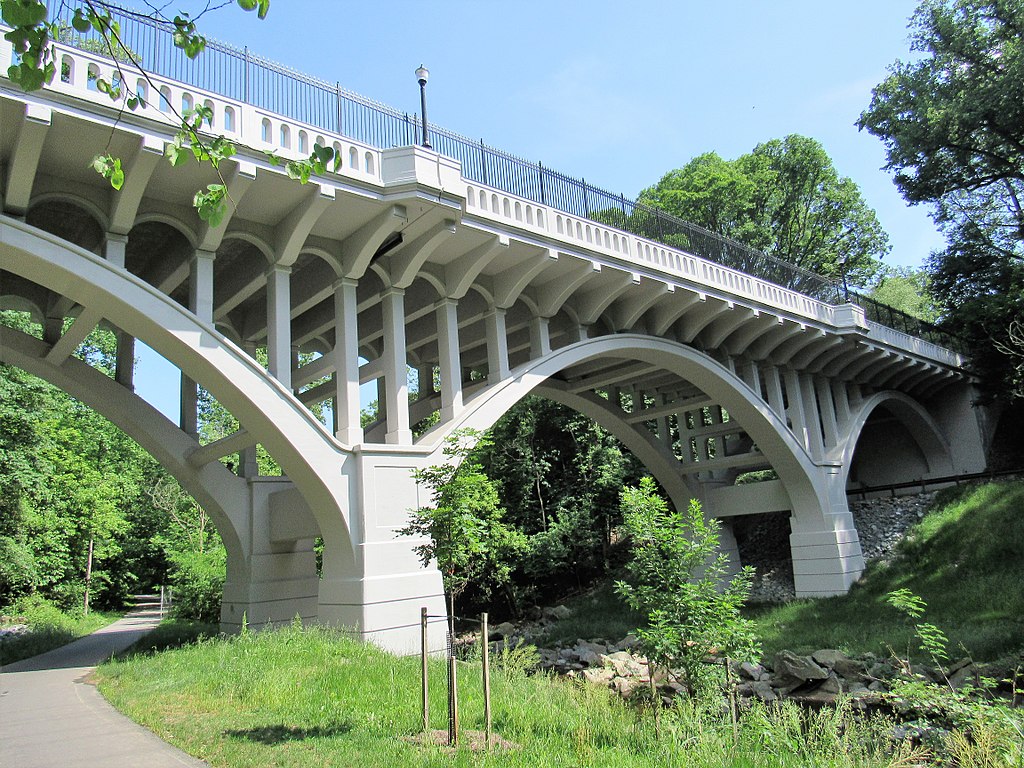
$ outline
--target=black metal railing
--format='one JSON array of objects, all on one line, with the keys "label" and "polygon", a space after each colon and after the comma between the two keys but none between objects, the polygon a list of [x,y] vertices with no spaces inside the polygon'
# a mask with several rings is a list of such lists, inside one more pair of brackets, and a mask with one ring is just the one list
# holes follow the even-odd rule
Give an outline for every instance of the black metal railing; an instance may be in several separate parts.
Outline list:
[{"label": "black metal railing", "polygon": [[[433,150],[459,161],[465,178],[556,209],[572,216],[594,220],[690,253],[831,304],[842,303],[848,299],[863,307],[871,320],[951,349],[961,349],[956,339],[938,327],[858,293],[848,292],[840,283],[717,234],[658,209],[599,188],[577,179],[434,125],[427,128]],[[146,71],[288,117],[381,149],[417,143],[418,117],[366,98],[342,88],[340,84],[320,80],[254,54],[247,48],[239,49],[210,39],[203,54],[192,61],[173,45],[171,26],[142,13],[104,2],[120,24],[122,42]],[[83,36],[71,29],[72,10],[61,0],[48,0],[52,20],[66,27],[65,43],[97,51],[101,42],[94,31]]]}]

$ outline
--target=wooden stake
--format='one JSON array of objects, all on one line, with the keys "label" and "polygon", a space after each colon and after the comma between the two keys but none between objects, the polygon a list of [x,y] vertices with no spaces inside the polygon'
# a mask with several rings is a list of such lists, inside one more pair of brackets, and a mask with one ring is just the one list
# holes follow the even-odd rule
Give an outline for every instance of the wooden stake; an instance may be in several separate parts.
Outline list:
[{"label": "wooden stake", "polygon": [[428,657],[429,653],[428,644],[428,612],[426,607],[421,608],[421,670],[422,692],[422,707],[423,729],[425,735],[429,729],[429,708],[428,685]]},{"label": "wooden stake", "polygon": [[448,639],[448,676],[449,686],[448,690],[449,740],[449,745],[454,746],[458,744],[458,714],[457,691],[457,681],[455,651],[454,608],[454,596],[449,594]]},{"label": "wooden stake", "polygon": [[485,725],[485,745],[489,751],[491,740],[491,717],[490,694],[489,655],[489,642],[488,613],[484,612],[481,616],[482,667]]}]

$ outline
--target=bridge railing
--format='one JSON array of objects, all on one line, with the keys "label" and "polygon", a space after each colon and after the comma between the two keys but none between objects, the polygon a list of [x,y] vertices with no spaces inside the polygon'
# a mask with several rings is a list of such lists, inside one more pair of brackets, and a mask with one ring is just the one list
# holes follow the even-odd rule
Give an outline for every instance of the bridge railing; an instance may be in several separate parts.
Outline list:
[{"label": "bridge railing", "polygon": [[[837,282],[717,234],[665,212],[524,159],[432,124],[427,131],[434,150],[460,161],[464,178],[556,209],[570,215],[595,221],[678,249],[831,304],[853,301],[864,308],[868,319],[951,349],[960,349],[959,341],[938,327],[858,293],[848,292]],[[398,110],[344,89],[340,84],[315,78],[250,52],[209,39],[204,53],[193,61],[174,45],[171,26],[154,21],[147,15],[104,2],[120,24],[122,42],[141,69],[273,113],[378,149],[416,144],[419,115]],[[62,43],[103,54],[103,42],[94,31],[81,35],[71,27],[72,9],[62,0],[47,0],[52,20],[62,26]]]}]

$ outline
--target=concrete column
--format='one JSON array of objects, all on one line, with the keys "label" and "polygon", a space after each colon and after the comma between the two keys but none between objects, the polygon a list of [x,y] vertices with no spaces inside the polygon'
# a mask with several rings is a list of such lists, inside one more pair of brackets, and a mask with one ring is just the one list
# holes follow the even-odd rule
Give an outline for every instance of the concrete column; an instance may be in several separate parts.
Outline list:
[{"label": "concrete column", "polygon": [[488,370],[488,381],[494,383],[508,378],[510,374],[508,358],[508,343],[505,319],[506,315],[506,309],[494,307],[485,316],[487,340]]},{"label": "concrete column", "polygon": [[812,379],[808,374],[802,373],[798,375],[800,393],[804,404],[805,422],[808,438],[809,451],[813,459],[820,460],[824,453],[824,445],[822,436],[821,419]]},{"label": "concrete column", "polygon": [[827,501],[804,507],[798,500],[791,519],[791,533],[790,540],[794,574],[796,597],[801,598],[844,594],[860,576],[864,568],[864,560],[857,532],[847,505],[845,490],[842,486],[843,474],[839,466],[828,466],[821,469],[828,496]]},{"label": "concrete column", "polygon": [[116,266],[121,268],[125,268],[125,261],[126,247],[128,239],[127,235],[119,234],[111,232],[107,232],[105,236],[104,249],[104,257],[107,261]]},{"label": "concrete column", "polygon": [[438,302],[436,310],[436,321],[437,325],[441,395],[440,421],[450,421],[462,407],[462,372],[458,334],[457,300],[445,298]]},{"label": "concrete column", "polygon": [[728,559],[726,570],[725,579],[730,580],[740,573],[742,566],[738,546],[733,530],[732,521],[727,518],[718,518],[720,524],[718,552],[725,555]]},{"label": "concrete column", "polygon": [[423,399],[431,397],[434,393],[434,367],[430,364],[422,364],[417,367],[417,386],[418,388],[417,399]]},{"label": "concrete column", "polygon": [[[190,258],[189,308],[198,319],[209,324],[213,325],[213,266],[215,253],[197,249]],[[198,385],[183,373],[181,377],[180,414],[180,428],[186,433],[194,436],[198,435],[198,417],[197,413],[198,395]]]},{"label": "concrete column", "polygon": [[550,339],[550,318],[535,316],[531,318],[530,327],[530,355],[531,359],[537,359],[545,356],[551,352]]},{"label": "concrete column", "polygon": [[774,365],[766,364],[763,370],[764,374],[766,389],[766,398],[771,408],[780,419],[786,421],[786,413],[785,409],[780,376],[778,368]]},{"label": "concrete column", "polygon": [[795,370],[787,368],[784,372],[784,377],[788,407],[786,412],[793,432],[805,449],[810,450],[810,445],[807,415],[805,414],[804,401],[799,376]]},{"label": "concrete column", "polygon": [[835,380],[831,382],[831,389],[835,406],[839,426],[841,430],[845,430],[851,419],[851,411],[849,397],[847,389],[846,382],[839,380]]},{"label": "concrete column", "polygon": [[814,378],[813,383],[816,392],[818,405],[824,432],[824,441],[827,448],[835,447],[838,443],[838,426],[835,407],[829,382],[822,378]]},{"label": "concrete column", "polygon": [[267,344],[268,370],[286,389],[291,389],[291,328],[290,305],[290,278],[291,268],[275,265],[267,273]]},{"label": "concrete column", "polygon": [[344,278],[334,283],[335,345],[332,351],[335,373],[335,406],[336,436],[343,444],[354,445],[363,441],[363,432],[360,422],[360,409],[358,349],[357,300],[356,293],[357,281]]},{"label": "concrete column", "polygon": [[385,409],[387,422],[385,441],[390,444],[411,444],[413,440],[409,421],[405,317],[404,304],[404,289],[390,288],[383,292],[382,297],[384,348]]},{"label": "concrete column", "polygon": [[135,343],[134,337],[122,331],[118,331],[116,335],[116,357],[115,380],[130,391],[134,391],[134,387]]}]

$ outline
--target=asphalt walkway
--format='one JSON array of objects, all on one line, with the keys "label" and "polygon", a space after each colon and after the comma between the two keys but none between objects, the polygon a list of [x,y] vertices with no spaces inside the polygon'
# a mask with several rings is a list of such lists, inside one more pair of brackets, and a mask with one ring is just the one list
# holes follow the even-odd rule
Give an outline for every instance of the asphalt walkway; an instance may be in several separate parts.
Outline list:
[{"label": "asphalt walkway", "polygon": [[131,645],[155,627],[160,621],[159,602],[140,601],[137,608],[118,621],[73,643],[38,656],[0,667],[0,763],[7,768],[109,768],[113,767],[166,768],[198,767],[208,765],[176,749],[116,711],[86,679],[98,664]]}]

